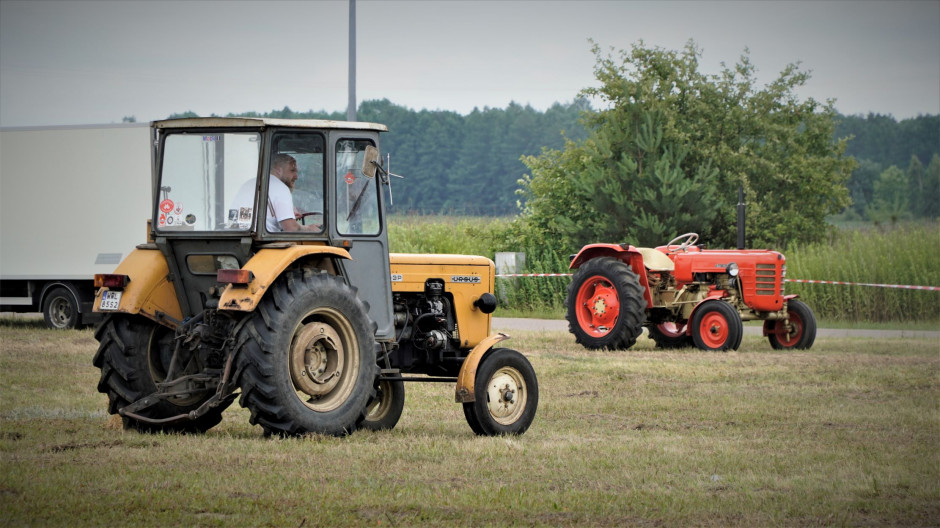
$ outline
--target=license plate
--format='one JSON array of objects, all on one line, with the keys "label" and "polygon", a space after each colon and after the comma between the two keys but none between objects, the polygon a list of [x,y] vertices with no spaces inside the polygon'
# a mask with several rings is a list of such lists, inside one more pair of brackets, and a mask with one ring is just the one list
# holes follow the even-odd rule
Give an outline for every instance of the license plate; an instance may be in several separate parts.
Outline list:
[{"label": "license plate", "polygon": [[99,307],[100,310],[118,310],[122,293],[119,291],[104,291],[101,300]]}]

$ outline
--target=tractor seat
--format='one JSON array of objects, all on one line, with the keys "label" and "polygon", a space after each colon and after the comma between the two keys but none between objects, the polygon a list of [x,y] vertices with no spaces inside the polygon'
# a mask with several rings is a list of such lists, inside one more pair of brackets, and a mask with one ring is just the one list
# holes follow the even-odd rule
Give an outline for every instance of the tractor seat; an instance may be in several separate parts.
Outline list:
[{"label": "tractor seat", "polygon": [[667,255],[653,248],[635,248],[642,256],[645,267],[651,271],[660,272],[673,272],[675,268],[674,263]]}]

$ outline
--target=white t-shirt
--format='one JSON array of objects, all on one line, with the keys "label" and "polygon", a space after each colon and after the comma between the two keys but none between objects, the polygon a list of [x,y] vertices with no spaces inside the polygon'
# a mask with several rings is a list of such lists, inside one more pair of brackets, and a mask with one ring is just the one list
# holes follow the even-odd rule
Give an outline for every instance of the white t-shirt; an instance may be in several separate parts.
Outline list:
[{"label": "white t-shirt", "polygon": [[[266,220],[266,229],[270,232],[278,232],[283,231],[279,222],[294,217],[294,210],[290,188],[274,175],[270,175],[269,181],[268,202]],[[256,184],[255,180],[249,180],[240,188],[233,201],[233,205],[230,211],[230,221],[240,228],[247,228],[251,223],[253,216],[254,190]]]}]

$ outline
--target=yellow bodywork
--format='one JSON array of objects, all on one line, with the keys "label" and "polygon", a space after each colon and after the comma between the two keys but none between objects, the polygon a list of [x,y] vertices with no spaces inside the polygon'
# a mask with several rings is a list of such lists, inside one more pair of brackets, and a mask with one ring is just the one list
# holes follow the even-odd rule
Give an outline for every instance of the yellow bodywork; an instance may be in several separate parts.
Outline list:
[{"label": "yellow bodywork", "polygon": [[494,287],[495,266],[492,261],[484,257],[476,256],[423,254],[393,254],[390,257],[392,293],[415,292],[423,292],[426,280],[431,278],[442,279],[445,284],[445,292],[452,296],[461,348],[470,348],[475,346],[490,334],[491,315],[483,313],[472,304],[485,293],[492,292]]},{"label": "yellow bodywork", "polygon": [[[140,314],[173,328],[183,317],[173,284],[169,280],[169,270],[164,256],[155,246],[151,249],[138,247],[127,256],[118,266],[114,273],[130,276],[130,281],[123,291],[119,308],[115,310],[99,310],[102,294],[108,288],[100,288],[96,293],[95,312]],[[160,314],[165,314],[168,318]]]},{"label": "yellow bodywork", "polygon": [[420,254],[390,254],[390,268],[393,293],[424,292],[426,279],[443,279],[445,287],[444,292],[452,296],[461,348],[473,348],[465,359],[459,373],[456,388],[456,401],[461,403],[475,401],[474,387],[477,368],[482,357],[495,343],[510,338],[504,334],[490,335],[491,315],[483,312],[473,304],[484,294],[494,292],[495,264],[487,258],[478,256]]},{"label": "yellow bodywork", "polygon": [[291,245],[286,247],[259,250],[241,269],[252,271],[253,280],[248,285],[227,285],[222,292],[219,304],[221,310],[253,311],[267,290],[287,267],[299,259],[313,255],[325,255],[350,259],[349,251],[339,248],[322,245]]},{"label": "yellow bodywork", "polygon": [[[119,313],[140,314],[172,328],[176,326],[183,316],[173,283],[169,282],[169,270],[164,255],[155,246],[151,248],[138,247],[122,261],[113,273],[130,276],[130,281],[123,291],[119,308],[115,310],[99,310],[102,292],[108,289],[103,287],[96,293],[95,310],[106,313]],[[252,311],[266,291],[288,266],[302,258],[319,255],[349,259],[349,253],[344,249],[322,245],[291,245],[259,250],[242,268],[252,272],[253,280],[247,285],[241,286],[227,285],[222,292],[219,307],[224,310]]]}]

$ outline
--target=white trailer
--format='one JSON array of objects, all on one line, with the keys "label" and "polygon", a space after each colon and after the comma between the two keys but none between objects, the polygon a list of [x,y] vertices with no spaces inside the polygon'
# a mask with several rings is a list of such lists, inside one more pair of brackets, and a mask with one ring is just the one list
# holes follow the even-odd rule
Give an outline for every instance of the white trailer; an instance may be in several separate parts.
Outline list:
[{"label": "white trailer", "polygon": [[126,254],[147,239],[147,222],[152,213],[150,130],[148,123],[132,124],[14,128],[0,128],[0,312],[42,312],[47,325],[54,328],[69,328],[92,323],[96,317],[92,309],[94,294],[93,278],[95,273],[111,273]]}]

